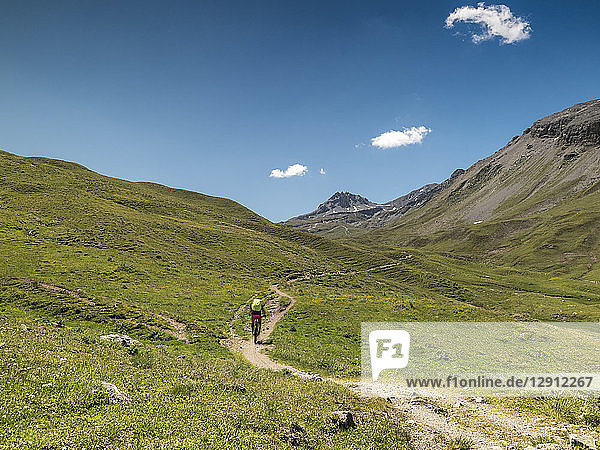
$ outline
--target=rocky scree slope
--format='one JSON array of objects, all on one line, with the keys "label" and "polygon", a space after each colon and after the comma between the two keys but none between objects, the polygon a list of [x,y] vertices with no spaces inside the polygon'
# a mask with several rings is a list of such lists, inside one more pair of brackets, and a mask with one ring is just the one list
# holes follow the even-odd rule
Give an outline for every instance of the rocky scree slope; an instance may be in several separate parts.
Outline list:
[{"label": "rocky scree slope", "polygon": [[479,161],[451,181],[449,185],[420,208],[414,208],[398,220],[372,233],[368,239],[403,245],[433,246],[440,250],[462,250],[474,253],[508,253],[512,262],[534,260],[532,254],[540,250],[549,250],[545,264],[580,256],[591,257],[590,263],[595,263],[595,256],[591,254],[599,248],[600,196],[600,99],[579,104],[537,121],[493,155]]}]

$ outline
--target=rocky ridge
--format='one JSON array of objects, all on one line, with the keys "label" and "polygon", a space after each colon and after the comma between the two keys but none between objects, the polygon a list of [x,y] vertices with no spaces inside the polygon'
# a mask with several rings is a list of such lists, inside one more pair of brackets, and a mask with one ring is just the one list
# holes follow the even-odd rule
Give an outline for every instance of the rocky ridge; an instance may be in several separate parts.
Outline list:
[{"label": "rocky ridge", "polygon": [[352,234],[361,230],[378,228],[397,219],[412,209],[421,207],[437,194],[447,188],[455,178],[464,173],[464,169],[456,169],[449,178],[441,183],[431,183],[386,203],[380,204],[372,202],[365,197],[347,192],[336,192],[326,201],[321,204],[312,212],[289,219],[284,224],[312,232],[331,233],[342,230],[344,234]]},{"label": "rocky ridge", "polygon": [[460,228],[489,221],[502,220],[523,220],[552,209],[566,199],[582,195],[600,180],[600,100],[592,100],[571,107],[536,121],[520,135],[514,137],[502,148],[490,156],[477,162],[466,170],[458,169],[445,182],[429,184],[385,204],[372,204],[359,212],[341,208],[335,211],[328,210],[326,201],[313,213],[289,219],[285,224],[315,233],[345,235],[374,231],[377,239],[384,239],[408,245],[418,245],[424,236]]}]

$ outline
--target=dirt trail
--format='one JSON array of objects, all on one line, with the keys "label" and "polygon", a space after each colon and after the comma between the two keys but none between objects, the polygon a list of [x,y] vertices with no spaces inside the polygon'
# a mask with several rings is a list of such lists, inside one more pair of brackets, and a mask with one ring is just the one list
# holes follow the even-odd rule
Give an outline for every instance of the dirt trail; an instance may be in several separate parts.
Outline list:
[{"label": "dirt trail", "polygon": [[414,256],[408,254],[403,257],[397,262],[387,264],[366,269],[360,270],[341,272],[343,271],[331,272],[311,273],[307,273],[287,280],[287,284],[291,284],[298,281],[307,280],[314,278],[322,277],[327,276],[346,276],[369,272],[388,268],[397,266],[403,264],[404,261],[412,258]]},{"label": "dirt trail", "polygon": [[[68,295],[90,306],[102,306],[95,297],[84,295],[81,290],[72,290],[45,282],[40,282],[23,278],[18,278],[17,281],[25,282],[36,285],[48,291],[60,293]],[[185,323],[180,322],[173,318],[166,315],[149,311],[148,313],[161,320],[167,323],[172,328],[161,327],[153,325],[143,324],[151,329],[164,332],[174,337],[179,340],[189,343],[186,332],[187,327]],[[138,321],[134,318],[125,319],[134,324],[138,324]]]},{"label": "dirt trail", "polygon": [[[385,397],[390,403],[391,411],[398,411],[398,420],[411,426],[413,444],[420,449],[447,449],[449,440],[463,439],[471,443],[473,449],[505,449],[528,446],[534,439],[553,437],[556,447],[544,447],[550,449],[570,448],[565,438],[571,430],[562,424],[535,421],[530,418],[518,417],[499,408],[482,402],[455,396],[448,393],[437,393],[428,398],[416,396],[415,392],[407,388],[402,390],[381,383],[345,380],[327,377],[326,380],[346,387],[364,397]],[[263,351],[273,347],[262,343],[271,335],[275,326],[294,305],[297,300],[274,284],[269,287],[276,297],[269,300],[267,304],[273,311],[263,322],[263,330],[256,345],[236,335],[233,323],[248,313],[248,305],[253,298],[239,308],[230,324],[230,338],[223,343],[232,351],[240,353],[255,367],[277,371],[285,369],[300,377],[321,380],[320,376],[302,371],[272,359]],[[361,272],[368,272],[394,266],[401,263],[395,263],[359,271],[313,274],[304,275],[288,280],[288,284],[315,277],[330,275],[351,275]],[[290,302],[282,306],[282,299],[286,299]]]},{"label": "dirt trail", "polygon": [[[53,285],[43,282],[39,282],[38,285],[44,288],[44,289],[69,295],[91,306],[96,306],[96,302],[89,298],[81,295],[79,292],[75,291],[68,290],[68,289]],[[25,281],[30,281],[28,280],[22,280]]]},{"label": "dirt trail", "polygon": [[[388,399],[392,417],[397,417],[400,424],[410,424],[413,444],[418,449],[446,449],[449,441],[461,438],[471,442],[474,449],[505,449],[517,446],[525,447],[535,438],[552,436],[559,446],[553,448],[570,448],[564,439],[573,429],[557,423],[539,423],[527,418],[518,417],[493,406],[439,392],[430,398],[419,397],[409,389],[399,390],[395,387],[379,383],[326,378],[326,380],[346,387],[364,397],[380,397]],[[296,303],[297,299],[280,289],[277,284],[268,286],[272,292],[267,301],[268,316],[263,320],[262,331],[257,345],[235,334],[234,323],[248,314],[248,305],[254,296],[237,310],[230,324],[230,337],[223,342],[232,352],[240,353],[255,367],[278,371],[286,369],[297,377],[322,380],[319,375],[301,371],[294,367],[272,360],[264,351],[273,347],[264,343],[270,336],[275,326]],[[33,283],[47,290],[69,295],[91,306],[99,306],[103,303],[79,290],[75,291],[48,283],[19,279],[24,282]],[[150,313],[167,324],[172,328],[150,327],[167,333],[187,343],[186,325],[164,314]],[[388,268],[403,263],[398,262],[358,271],[307,274],[288,280],[287,285],[306,279],[331,275],[346,276]]]},{"label": "dirt trail", "polygon": [[258,344],[254,344],[251,340],[246,340],[236,335],[233,327],[233,323],[243,316],[248,314],[248,304],[256,297],[253,297],[239,308],[230,324],[230,338],[223,342],[230,350],[240,353],[253,365],[257,367],[276,371],[286,369],[295,373],[299,371],[294,367],[277,362],[264,353],[265,349],[271,348],[271,346],[263,343],[271,334],[275,326],[294,305],[296,303],[296,299],[288,294],[280,291],[277,285],[270,285],[269,288],[278,296],[277,300],[284,298],[289,299],[289,303],[283,307],[280,301],[270,302],[271,310],[275,310],[268,314],[262,321],[261,333],[258,339]]}]

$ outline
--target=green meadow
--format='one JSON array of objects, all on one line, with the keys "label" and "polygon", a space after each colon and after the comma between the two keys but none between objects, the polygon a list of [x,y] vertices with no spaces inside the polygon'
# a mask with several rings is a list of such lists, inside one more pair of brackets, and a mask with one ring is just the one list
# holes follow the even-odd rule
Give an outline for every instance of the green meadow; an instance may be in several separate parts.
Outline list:
[{"label": "green meadow", "polygon": [[600,317],[600,291],[596,284],[587,281],[553,276],[531,270],[525,271],[507,267],[491,267],[413,249],[409,253],[412,257],[393,267],[350,275],[331,275],[293,282],[286,287],[299,301],[278,325],[272,338],[274,345],[273,356],[296,366],[328,375],[351,377],[360,376],[360,336],[361,322],[405,321],[597,321]]},{"label": "green meadow", "polygon": [[[269,284],[299,271],[336,270],[365,267],[385,262],[389,259],[272,224],[232,201],[146,183],[131,183],[98,175],[76,164],[39,158],[24,158],[2,152],[0,162],[0,369],[2,376],[0,408],[0,448],[208,448],[341,448],[347,446],[382,448],[410,445],[407,431],[387,415],[385,401],[361,399],[344,388],[328,383],[298,379],[288,374],[257,370],[225,349],[219,342],[228,336],[228,324],[237,309],[255,293],[267,290]],[[332,410],[353,410],[358,426],[344,431],[331,421]],[[127,348],[100,340],[101,335],[121,332],[141,341],[144,346]],[[111,382],[130,398],[130,403],[113,403],[100,382]],[[175,338],[173,320],[185,325],[189,345]]]},{"label": "green meadow", "polygon": [[[12,449],[51,448],[211,448],[343,448],[348,445],[363,448],[409,447],[408,431],[387,417],[385,401],[359,399],[345,389],[330,383],[297,379],[285,374],[256,369],[226,353],[207,353],[203,346],[170,343],[145,338],[145,347],[126,347],[100,340],[98,336],[114,330],[114,326],[83,320],[68,320],[59,326],[51,322],[57,316],[4,306],[0,314],[0,399],[0,448]],[[352,410],[359,425],[354,429],[342,430],[330,420],[329,412],[342,409]],[[127,403],[114,402],[101,387],[101,382],[109,382],[117,386],[131,400]]]},{"label": "green meadow", "polygon": [[[148,183],[134,183],[99,175],[76,164],[42,158],[24,158],[2,152],[0,156],[0,413],[0,448],[204,448],[218,445],[227,448],[383,448],[410,446],[410,428],[397,423],[384,400],[364,400],[337,385],[254,368],[221,346],[236,311],[255,294],[267,296],[272,282],[299,300],[277,326],[271,338],[271,357],[305,370],[352,379],[359,376],[359,337],[361,321],[550,320],[599,320],[600,285],[592,283],[597,265],[585,272],[493,263],[437,249],[392,248],[385,245],[326,239],[272,223],[232,201]],[[353,410],[358,427],[343,431],[331,423],[330,413],[339,410]],[[100,340],[101,334],[122,333],[141,341],[144,346],[127,348]],[[101,382],[113,383],[132,401],[115,404],[101,388]],[[513,406],[548,415],[542,404],[517,403]],[[187,344],[178,338],[177,324],[184,325]],[[243,335],[244,317],[232,325]],[[306,273],[313,276],[286,283]],[[560,416],[575,421],[573,413]]]}]

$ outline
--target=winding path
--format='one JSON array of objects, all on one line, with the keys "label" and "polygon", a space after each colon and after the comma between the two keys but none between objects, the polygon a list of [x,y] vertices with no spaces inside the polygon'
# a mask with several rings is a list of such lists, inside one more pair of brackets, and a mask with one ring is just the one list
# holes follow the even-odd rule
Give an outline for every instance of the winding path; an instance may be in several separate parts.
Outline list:
[{"label": "winding path", "polygon": [[[411,426],[411,439],[417,449],[447,449],[450,441],[460,439],[470,442],[474,449],[498,450],[530,445],[532,440],[551,437],[557,445],[552,449],[570,448],[565,439],[569,432],[580,430],[576,427],[518,416],[505,412],[501,408],[486,404],[480,401],[458,397],[448,392],[431,392],[431,397],[426,398],[417,396],[413,390],[373,382],[355,381],[332,378],[324,380],[345,386],[362,397],[385,397],[390,403],[390,416],[396,418],[400,424]],[[257,345],[236,335],[233,324],[240,318],[248,314],[248,305],[253,297],[239,308],[230,323],[230,337],[223,342],[232,352],[240,353],[252,365],[259,368],[277,371],[287,369],[297,377],[322,380],[319,375],[301,371],[294,367],[271,359],[264,351],[273,347],[264,343],[272,333],[275,326],[296,303],[297,299],[280,289],[278,285],[273,284],[268,287],[276,295],[266,304],[272,311],[263,322],[263,329]],[[352,275],[362,272],[368,272],[394,266],[400,262],[359,271],[327,273],[304,275],[288,280],[288,284],[316,277],[330,275]],[[290,300],[285,306],[280,305],[283,298]]]},{"label": "winding path", "polygon": [[251,340],[246,340],[236,335],[232,325],[241,317],[248,315],[248,303],[256,297],[251,298],[249,302],[245,303],[239,308],[230,324],[230,338],[222,343],[232,351],[240,353],[253,365],[260,368],[272,370],[281,370],[286,369],[292,372],[300,372],[294,367],[275,361],[265,354],[264,350],[272,347],[263,343],[270,336],[273,331],[274,327],[293,306],[296,302],[296,299],[288,294],[280,291],[277,285],[270,285],[269,287],[280,299],[284,297],[290,300],[289,304],[283,308],[279,308],[279,302],[275,303],[276,310],[263,319],[261,332],[258,344],[254,344]]},{"label": "winding path", "polygon": [[[389,414],[402,425],[410,425],[412,442],[418,449],[446,449],[449,441],[461,438],[471,443],[471,448],[500,450],[517,446],[527,447],[534,438],[552,437],[557,444],[556,449],[569,447],[564,438],[571,432],[581,432],[577,427],[557,423],[541,422],[507,413],[501,409],[484,403],[457,397],[447,392],[433,392],[431,397],[425,398],[417,396],[413,391],[379,383],[327,378],[325,380],[344,386],[363,397],[380,397],[388,399],[390,405]],[[258,345],[235,334],[234,324],[247,314],[248,305],[252,298],[238,309],[229,325],[230,337],[222,342],[233,352],[239,353],[255,367],[278,371],[286,369],[296,376],[316,380],[323,380],[319,375],[306,372],[272,359],[264,352],[273,346],[266,343],[276,325],[297,302],[296,298],[281,290],[278,284],[268,286],[272,292],[266,306],[269,312],[268,317],[264,319]],[[90,306],[100,306],[102,302],[95,297],[86,295],[80,290],[75,291],[56,285],[24,279],[18,281],[33,283],[46,290],[69,295]],[[180,340],[188,343],[186,325],[167,315],[150,312],[158,319],[166,323],[168,327],[150,327],[170,334]],[[288,280],[287,284],[322,276],[345,276],[378,270],[402,264],[399,262],[357,271],[307,274]]]},{"label": "winding path", "polygon": [[[16,281],[28,283],[39,287],[48,291],[67,295],[80,301],[92,307],[101,306],[102,304],[96,297],[86,295],[79,289],[75,291],[56,285],[50,283],[23,278],[15,278]],[[143,324],[148,328],[156,331],[160,331],[170,335],[179,340],[189,344],[187,333],[187,325],[165,314],[158,313],[151,311],[144,311],[156,318],[168,324],[170,327],[163,327],[147,324]],[[130,317],[124,320],[137,325],[138,321],[134,317]]]}]

